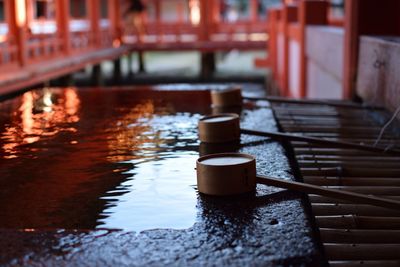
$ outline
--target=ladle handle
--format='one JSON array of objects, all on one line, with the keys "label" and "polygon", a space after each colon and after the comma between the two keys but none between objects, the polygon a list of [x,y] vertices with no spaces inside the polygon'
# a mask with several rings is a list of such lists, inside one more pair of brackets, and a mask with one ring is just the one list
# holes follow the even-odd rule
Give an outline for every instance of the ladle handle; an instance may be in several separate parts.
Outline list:
[{"label": "ladle handle", "polygon": [[325,188],[320,186],[312,185],[299,182],[285,180],[263,176],[257,175],[257,183],[264,184],[270,186],[278,187],[301,192],[309,194],[314,194],[347,201],[354,203],[363,204],[367,204],[391,209],[400,210],[400,203],[399,201],[383,198],[367,195],[351,192]]}]

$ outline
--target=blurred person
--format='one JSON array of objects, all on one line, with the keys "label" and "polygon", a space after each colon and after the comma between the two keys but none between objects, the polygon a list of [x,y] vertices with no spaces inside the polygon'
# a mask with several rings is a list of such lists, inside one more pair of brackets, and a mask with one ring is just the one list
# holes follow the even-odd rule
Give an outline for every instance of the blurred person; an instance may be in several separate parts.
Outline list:
[{"label": "blurred person", "polygon": [[223,20],[225,21],[227,16],[228,4],[227,5],[226,0],[221,0],[220,3],[220,13]]},{"label": "blurred person", "polygon": [[[146,7],[145,6],[141,0],[131,0],[128,8],[127,11],[130,21],[135,29],[137,33],[139,43],[143,43],[145,34],[144,15]],[[144,60],[144,56],[142,51],[138,51],[139,68],[139,72],[145,72]]]},{"label": "blurred person", "polygon": [[144,24],[144,16],[145,6],[141,0],[130,0],[130,5],[127,11],[135,29],[137,30],[139,42],[143,42],[143,38],[145,33]]}]

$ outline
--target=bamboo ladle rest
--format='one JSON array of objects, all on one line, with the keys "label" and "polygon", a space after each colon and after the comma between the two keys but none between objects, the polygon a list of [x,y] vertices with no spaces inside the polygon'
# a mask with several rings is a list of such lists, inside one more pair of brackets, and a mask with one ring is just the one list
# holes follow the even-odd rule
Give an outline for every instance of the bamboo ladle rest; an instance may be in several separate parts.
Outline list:
[{"label": "bamboo ladle rest", "polygon": [[220,143],[240,140],[240,133],[244,134],[267,137],[281,141],[298,141],[311,143],[330,146],[337,148],[347,148],[361,150],[370,152],[400,155],[400,151],[392,149],[385,149],[377,147],[346,142],[329,140],[320,138],[297,135],[277,132],[259,131],[240,128],[240,119],[237,114],[226,113],[222,114],[207,116],[199,120],[198,126],[199,138],[201,142],[210,143]]},{"label": "bamboo ladle rest", "polygon": [[219,196],[227,196],[248,193],[254,191],[257,183],[306,193],[319,195],[360,204],[367,204],[390,209],[400,210],[400,203],[399,201],[339,190],[326,188],[319,186],[292,181],[258,175],[256,173],[256,167],[255,158],[250,155],[238,153],[223,153],[219,154],[213,154],[201,157],[196,161],[197,183],[199,192],[210,195]]},{"label": "bamboo ladle rest", "polygon": [[327,139],[312,137],[297,135],[290,134],[277,132],[259,131],[241,128],[241,133],[244,134],[260,136],[267,137],[277,140],[284,141],[290,140],[291,141],[296,141],[312,143],[316,144],[332,146],[338,148],[345,148],[361,150],[370,152],[391,154],[396,155],[400,155],[400,151],[393,149],[384,149],[384,148],[367,145],[363,145],[354,143],[339,141],[327,140]]},{"label": "bamboo ladle rest", "polygon": [[278,103],[298,104],[307,105],[322,105],[335,107],[342,108],[363,109],[376,110],[380,110],[384,109],[383,107],[375,106],[363,105],[363,104],[348,102],[337,102],[326,100],[321,100],[299,99],[295,99],[287,98],[272,96],[268,96],[266,97],[243,97],[244,100],[255,101],[266,101]]}]

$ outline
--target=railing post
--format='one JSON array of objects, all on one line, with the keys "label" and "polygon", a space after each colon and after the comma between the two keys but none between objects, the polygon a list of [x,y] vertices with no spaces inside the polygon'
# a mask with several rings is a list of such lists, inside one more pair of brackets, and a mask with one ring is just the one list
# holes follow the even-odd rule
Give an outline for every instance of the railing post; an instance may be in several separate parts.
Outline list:
[{"label": "railing post", "polygon": [[283,96],[288,96],[289,94],[289,58],[289,24],[297,21],[298,17],[298,7],[294,5],[285,5],[283,9],[282,16],[284,36],[283,59],[283,67],[282,80],[281,87]]},{"label": "railing post", "polygon": [[57,0],[56,3],[56,15],[57,29],[61,44],[63,48],[63,52],[67,55],[71,53],[71,42],[69,26],[70,15],[70,11],[69,0]]},{"label": "railing post", "polygon": [[9,20],[10,24],[10,28],[9,35],[15,37],[15,43],[18,49],[17,56],[19,64],[22,68],[26,65],[27,59],[27,45],[26,47],[27,39],[27,23],[26,4],[26,0],[12,0],[8,2],[10,19]]},{"label": "railing post", "polygon": [[100,19],[99,0],[89,0],[88,3],[89,19],[91,27],[90,26],[91,31],[90,33],[92,44],[95,48],[100,46],[100,38],[99,40],[100,29],[99,25],[100,21]]},{"label": "railing post", "polygon": [[113,41],[113,45],[115,46],[120,44],[121,42],[122,35],[121,26],[121,16],[120,9],[119,0],[108,0],[108,7],[109,13],[108,15],[110,23],[110,30],[112,35]]},{"label": "railing post", "polygon": [[220,6],[221,0],[212,0],[210,4],[209,10],[210,15],[209,16],[208,29],[208,33],[209,35],[217,31],[218,30],[218,26],[221,20],[221,16],[220,13],[221,11]]},{"label": "railing post", "polygon": [[250,3],[250,20],[253,24],[254,23],[258,21],[258,0],[251,0]]},{"label": "railing post", "polygon": [[184,23],[184,2],[180,1],[177,4],[177,10],[178,18],[177,16],[178,22],[178,24],[181,25]]},{"label": "railing post", "polygon": [[213,3],[212,13],[213,23],[218,23],[221,19],[221,0],[214,0]]},{"label": "railing post", "polygon": [[[210,41],[210,29],[212,18],[213,13],[209,12],[213,4],[213,0],[200,0],[200,21],[199,42],[204,43]],[[201,60],[201,74],[202,78],[206,79],[211,76],[215,69],[215,54],[211,52],[206,52],[202,51]]]},{"label": "railing post", "polygon": [[213,1],[207,0],[201,0],[200,3],[200,33],[199,37],[200,41],[209,41],[210,29],[212,18],[213,13],[209,11],[212,9]]},{"label": "railing post", "polygon": [[268,38],[267,47],[268,59],[270,63],[271,67],[272,75],[273,80],[276,81],[279,79],[278,62],[278,48],[277,50],[278,35],[277,30],[278,32],[278,23],[280,19],[280,10],[276,8],[272,9],[271,7],[268,12]]},{"label": "railing post", "polygon": [[155,2],[155,8],[156,26],[156,34],[158,38],[157,42],[162,42],[163,40],[163,34],[161,28],[161,10],[162,12],[161,0],[154,0]]}]

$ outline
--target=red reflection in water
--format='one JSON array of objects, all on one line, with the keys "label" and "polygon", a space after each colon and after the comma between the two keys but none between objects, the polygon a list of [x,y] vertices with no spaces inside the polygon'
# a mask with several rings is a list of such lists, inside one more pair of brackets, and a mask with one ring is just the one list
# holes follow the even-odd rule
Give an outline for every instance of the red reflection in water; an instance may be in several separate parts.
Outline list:
[{"label": "red reflection in water", "polygon": [[76,131],[75,127],[64,126],[67,124],[74,123],[79,121],[78,113],[80,105],[80,101],[75,88],[68,88],[62,91],[54,89],[45,89],[42,91],[31,91],[23,94],[18,112],[12,114],[11,121],[0,138],[6,141],[2,147],[5,153],[4,158],[14,158],[18,157],[19,147],[23,145],[30,144],[37,142],[42,138],[55,135],[61,131],[72,132]]},{"label": "red reflection in water", "polygon": [[111,125],[106,131],[109,133],[108,142],[109,154],[107,158],[112,162],[118,162],[128,160],[135,157],[128,151],[137,151],[141,145],[149,141],[149,139],[142,133],[151,131],[151,126],[148,124],[137,124],[137,120],[150,120],[153,116],[155,112],[154,102],[149,100],[136,105],[125,115],[116,122],[115,125]]}]

